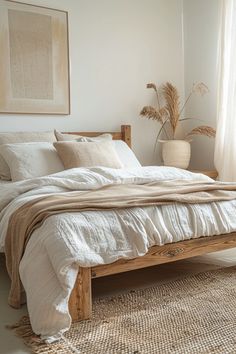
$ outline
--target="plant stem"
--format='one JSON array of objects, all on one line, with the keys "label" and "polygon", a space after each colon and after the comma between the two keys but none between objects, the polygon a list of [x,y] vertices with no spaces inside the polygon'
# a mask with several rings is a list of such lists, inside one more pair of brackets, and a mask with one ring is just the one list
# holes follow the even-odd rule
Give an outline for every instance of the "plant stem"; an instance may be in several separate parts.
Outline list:
[{"label": "plant stem", "polygon": [[155,147],[157,142],[157,141],[162,131],[163,129],[168,140],[170,140],[170,138],[165,128],[165,124],[167,123],[169,119],[165,119],[167,120],[164,122],[157,135],[156,140]]},{"label": "plant stem", "polygon": [[158,139],[162,131],[163,129],[167,137],[167,139],[171,140],[170,139],[166,131],[165,126],[165,125],[169,119],[169,117],[163,124],[158,133],[156,138],[153,152],[153,161],[154,159],[155,154],[158,141]]},{"label": "plant stem", "polygon": [[179,116],[180,116],[184,109],[187,103],[191,97],[193,93],[193,91],[191,91],[186,100],[181,110],[180,111]]},{"label": "plant stem", "polygon": [[183,118],[178,121],[192,120],[194,120],[205,121],[203,120],[198,118],[194,118],[186,117],[187,118]]},{"label": "plant stem", "polygon": [[169,118],[167,118],[163,124],[160,130],[159,131],[157,138],[158,139],[162,130],[163,129],[166,136],[169,141],[170,139],[170,137],[165,128],[165,124],[166,124],[168,120],[169,122]]},{"label": "plant stem", "polygon": [[160,110],[160,102],[158,93],[155,89],[157,100],[158,110]]},{"label": "plant stem", "polygon": [[[170,138],[164,126],[163,129],[165,133],[165,135],[166,135],[168,140],[170,140]],[[165,123],[164,122],[164,124],[165,124]]]},{"label": "plant stem", "polygon": [[[157,90],[155,90],[156,95],[157,99],[157,107],[160,112],[161,105],[160,107],[160,102],[159,95]],[[170,139],[168,134],[164,126],[165,126],[165,124],[167,120],[163,123],[163,124],[158,134],[158,138],[159,136],[159,135],[162,129],[162,127],[166,135],[167,139]],[[155,146],[154,150],[156,148],[156,144],[155,142]]]}]

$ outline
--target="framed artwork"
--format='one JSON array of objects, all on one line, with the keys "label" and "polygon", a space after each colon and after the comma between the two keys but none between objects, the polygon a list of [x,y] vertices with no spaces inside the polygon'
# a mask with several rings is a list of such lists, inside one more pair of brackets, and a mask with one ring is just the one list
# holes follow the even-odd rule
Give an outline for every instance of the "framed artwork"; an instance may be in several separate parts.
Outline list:
[{"label": "framed artwork", "polygon": [[44,114],[61,114],[66,115],[70,114],[69,58],[68,29],[68,13],[64,11],[7,0],[0,0],[0,113]]}]

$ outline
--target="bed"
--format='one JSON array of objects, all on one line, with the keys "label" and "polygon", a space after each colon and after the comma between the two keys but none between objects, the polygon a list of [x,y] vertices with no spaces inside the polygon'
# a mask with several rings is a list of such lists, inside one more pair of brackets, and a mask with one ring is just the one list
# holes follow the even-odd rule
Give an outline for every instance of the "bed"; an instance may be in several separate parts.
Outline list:
[{"label": "bed", "polygon": [[[227,234],[217,235],[206,237],[202,237],[195,239],[180,241],[176,243],[166,244],[162,246],[152,246],[145,255],[134,259],[119,260],[109,265],[104,265],[88,268],[81,268],[76,281],[74,288],[70,297],[69,306],[71,315],[73,320],[80,320],[89,319],[92,314],[92,298],[91,285],[92,279],[134,270],[147,267],[153,266],[164,263],[172,262],[208,253],[236,247],[236,232]],[[112,133],[114,139],[123,139],[131,148],[131,127],[127,125],[125,126],[121,126],[121,132]],[[93,136],[97,136],[98,132],[92,133],[87,132],[85,133],[77,133]]]},{"label": "bed", "polygon": [[[176,214],[177,206],[168,211],[168,207],[161,206],[159,211],[155,208],[155,216],[152,208],[147,208],[148,212],[144,215],[141,208],[136,208],[128,221],[135,220],[135,227],[131,222],[128,229],[130,240],[118,234],[123,257],[116,254],[101,260],[95,257],[92,266],[86,266],[89,262],[81,256],[79,270],[75,261],[66,249],[68,245],[77,252],[75,241],[77,229],[73,226],[74,215],[66,213],[64,218],[55,216],[54,221],[59,229],[55,229],[50,223],[51,217],[39,228],[34,232],[27,246],[20,267],[21,276],[24,281],[24,287],[28,289],[27,296],[28,307],[31,314],[31,323],[35,333],[40,334],[43,339],[56,340],[70,326],[71,320],[67,313],[69,304],[69,309],[72,319],[76,321],[90,319],[92,312],[92,300],[91,285],[92,279],[182,259],[220,250],[236,247],[236,223],[235,216],[236,200],[220,203],[215,203],[212,210],[208,205],[186,206],[181,207],[180,219],[183,218],[183,228],[181,236],[170,238],[163,224],[165,220],[172,224],[172,234],[175,235],[175,222],[171,221]],[[49,178],[45,177],[24,182],[14,183],[13,192],[15,199],[10,202],[8,208],[2,215],[2,224],[5,228],[13,207],[21,206],[24,201],[20,199],[20,193],[24,192],[28,199],[31,198],[30,188],[43,188],[44,193],[48,192],[46,182],[55,180],[58,184],[56,192],[61,192],[65,183],[77,183],[82,189],[85,178],[93,182],[94,175],[99,176],[102,187],[105,179],[113,178],[116,182],[120,180],[122,173],[125,180],[136,179],[152,179],[152,172],[159,178],[165,178],[166,174],[172,178],[200,180],[214,183],[209,177],[182,170],[154,167],[144,167],[142,172],[112,172],[112,170],[95,168],[90,170],[81,170],[78,178],[76,169],[65,173],[61,172]],[[107,221],[103,220],[105,214],[101,211],[99,215],[103,222],[104,234],[109,230],[113,243],[118,242],[112,235],[109,223],[119,221],[123,228],[127,221],[127,216],[125,212],[115,214]],[[114,140],[122,140],[131,148],[131,126],[121,126],[121,132],[111,132]],[[99,213],[93,212],[89,216],[85,213],[80,213],[80,229],[82,233],[96,218]],[[188,220],[192,220],[193,225],[197,222],[194,216],[194,209],[198,210],[197,218],[202,215],[204,223],[194,231],[188,227]],[[94,137],[102,133],[100,132],[69,132],[68,134]],[[165,240],[164,245],[156,245],[162,229],[165,234]],[[54,294],[48,299],[43,291],[46,282],[51,287],[48,291]],[[152,222],[153,214],[157,224],[159,219],[161,227],[157,235]],[[151,239],[140,240],[136,238],[138,229]],[[62,231],[71,235],[65,243],[61,236]],[[132,246],[132,241],[134,246],[130,253],[124,252],[127,243]],[[94,225],[96,236],[99,240],[99,218],[98,223]],[[146,220],[147,231],[143,230],[142,218]],[[54,326],[54,333],[47,322],[50,317],[50,326]],[[67,258],[65,263],[63,253],[60,257],[62,249]],[[38,288],[32,287],[32,279]],[[47,243],[41,242],[40,237],[44,238]],[[92,237],[92,229],[87,237]],[[41,319],[40,329],[38,322],[41,315]],[[214,230],[217,230],[217,235],[213,236]],[[107,246],[104,239],[104,250]],[[51,251],[51,259],[47,258]],[[67,217],[69,222],[64,222]],[[149,231],[153,235],[147,235]],[[6,195],[3,199],[10,197]],[[220,218],[221,213],[224,217]],[[63,267],[59,267],[63,263]]]}]

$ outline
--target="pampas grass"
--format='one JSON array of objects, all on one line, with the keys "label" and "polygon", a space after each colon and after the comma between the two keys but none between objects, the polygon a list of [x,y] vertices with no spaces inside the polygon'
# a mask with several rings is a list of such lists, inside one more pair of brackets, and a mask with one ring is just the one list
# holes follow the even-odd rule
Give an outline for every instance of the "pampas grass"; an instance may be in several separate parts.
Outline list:
[{"label": "pampas grass", "polygon": [[174,87],[171,83],[167,82],[162,88],[163,95],[166,102],[166,103],[165,107],[169,114],[169,119],[173,132],[174,135],[180,118],[180,109],[179,111],[180,104],[180,100],[178,92],[175,86]]},{"label": "pampas grass", "polygon": [[140,115],[145,117],[149,119],[157,121],[161,123],[164,123],[163,118],[160,112],[161,111],[156,110],[154,107],[150,106],[146,106],[141,110]]},{"label": "pampas grass", "polygon": [[[146,106],[141,110],[140,115],[143,117],[156,121],[161,124],[160,128],[157,135],[157,140],[162,132],[162,131],[166,134],[167,140],[169,137],[165,129],[166,123],[169,123],[172,131],[172,136],[175,140],[175,134],[179,123],[186,120],[192,119],[194,118],[181,118],[181,115],[186,105],[194,93],[203,96],[210,91],[205,84],[201,82],[193,85],[192,89],[186,99],[181,109],[180,106],[180,99],[177,88],[168,81],[159,88],[153,83],[148,83],[147,86],[148,89],[154,89],[157,100],[157,107],[150,106]],[[201,135],[206,136],[210,138],[215,137],[215,131],[212,127],[203,125],[195,128],[185,136],[186,140],[194,135]],[[163,99],[164,104],[161,108],[161,98]]]},{"label": "pampas grass", "polygon": [[210,138],[214,138],[216,133],[215,129],[209,126],[199,126],[195,128],[187,134],[186,138],[188,138],[194,135],[202,135],[206,136]]}]

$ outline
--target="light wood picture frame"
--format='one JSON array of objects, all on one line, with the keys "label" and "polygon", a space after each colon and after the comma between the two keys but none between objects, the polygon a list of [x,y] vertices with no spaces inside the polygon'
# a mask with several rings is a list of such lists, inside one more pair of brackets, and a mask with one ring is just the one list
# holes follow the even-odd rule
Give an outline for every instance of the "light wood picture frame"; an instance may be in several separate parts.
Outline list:
[{"label": "light wood picture frame", "polygon": [[69,50],[68,29],[68,13],[65,11],[38,6],[7,0],[0,0],[0,113],[43,114],[67,115],[70,114]]}]

